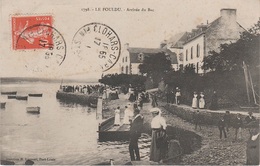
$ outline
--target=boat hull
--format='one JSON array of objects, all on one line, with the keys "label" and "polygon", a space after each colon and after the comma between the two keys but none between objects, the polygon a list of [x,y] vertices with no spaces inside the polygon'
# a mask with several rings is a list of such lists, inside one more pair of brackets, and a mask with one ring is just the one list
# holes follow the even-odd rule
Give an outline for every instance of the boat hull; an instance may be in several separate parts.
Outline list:
[{"label": "boat hull", "polygon": [[14,91],[10,92],[1,92],[2,95],[16,95],[17,93],[17,91]]},{"label": "boat hull", "polygon": [[28,100],[28,96],[16,96],[16,99],[19,100]]},{"label": "boat hull", "polygon": [[114,126],[114,117],[112,117],[103,122],[99,125],[99,132],[98,130],[99,140],[100,142],[109,141],[122,141],[129,140],[130,136],[129,129],[129,125]]},{"label": "boat hull", "polygon": [[29,94],[30,97],[42,97],[43,94]]},{"label": "boat hull", "polygon": [[40,107],[26,107],[26,109],[27,113],[36,114],[40,114]]},{"label": "boat hull", "polygon": [[16,99],[16,96],[14,95],[8,95],[8,99]]},{"label": "boat hull", "polygon": [[2,102],[4,103],[0,103],[0,108],[5,108],[6,102]]}]

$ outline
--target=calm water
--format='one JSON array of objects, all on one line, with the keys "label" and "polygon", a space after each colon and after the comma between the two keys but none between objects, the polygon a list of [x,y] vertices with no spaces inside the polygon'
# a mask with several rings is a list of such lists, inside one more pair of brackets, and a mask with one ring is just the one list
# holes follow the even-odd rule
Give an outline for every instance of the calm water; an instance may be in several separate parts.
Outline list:
[{"label": "calm water", "polygon": [[[18,91],[17,95],[26,95],[29,93],[43,93],[43,97],[28,97],[28,101],[21,101],[14,99],[7,99],[7,95],[1,95],[1,101],[3,100],[7,101],[6,108],[0,110],[0,115],[1,119],[0,124],[0,147],[1,159],[8,160],[6,159],[12,160],[17,164],[24,164],[25,159],[32,159],[37,164],[47,165],[50,164],[93,164],[103,162],[108,162],[111,158],[115,160],[115,164],[119,163],[122,164],[129,161],[128,142],[107,142],[99,143],[97,134],[98,124],[96,120],[96,109],[90,108],[76,104],[65,104],[56,99],[55,94],[60,84],[38,83],[28,84],[24,83],[22,84],[15,84],[1,85],[1,91]],[[148,136],[143,136],[141,140],[140,149],[141,156],[145,159],[148,158],[150,139]],[[41,106],[41,112],[39,115],[35,115],[26,113],[26,106]]]}]

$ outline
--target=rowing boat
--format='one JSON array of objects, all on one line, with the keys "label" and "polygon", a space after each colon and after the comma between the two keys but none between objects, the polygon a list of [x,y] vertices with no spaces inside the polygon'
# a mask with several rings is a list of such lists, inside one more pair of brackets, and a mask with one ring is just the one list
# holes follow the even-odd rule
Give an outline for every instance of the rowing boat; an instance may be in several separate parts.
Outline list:
[{"label": "rowing boat", "polygon": [[16,99],[16,95],[8,95],[8,99]]},{"label": "rowing boat", "polygon": [[39,94],[27,94],[31,97],[42,97],[43,94],[41,93]]},{"label": "rowing boat", "polygon": [[40,107],[36,106],[38,107],[26,107],[26,109],[27,113],[38,114],[40,114]]},{"label": "rowing boat", "polygon": [[99,132],[98,130],[99,137],[99,141],[116,141],[125,140],[129,140],[129,133],[130,125],[122,124],[124,125],[116,126],[114,125],[114,121],[115,117],[112,117],[99,124]]},{"label": "rowing boat", "polygon": [[16,99],[19,100],[28,100],[28,96],[16,96]]},{"label": "rowing boat", "polygon": [[17,91],[11,91],[7,92],[1,92],[2,95],[16,95],[17,93]]},{"label": "rowing boat", "polygon": [[6,102],[1,102],[0,104],[0,108],[5,108]]}]

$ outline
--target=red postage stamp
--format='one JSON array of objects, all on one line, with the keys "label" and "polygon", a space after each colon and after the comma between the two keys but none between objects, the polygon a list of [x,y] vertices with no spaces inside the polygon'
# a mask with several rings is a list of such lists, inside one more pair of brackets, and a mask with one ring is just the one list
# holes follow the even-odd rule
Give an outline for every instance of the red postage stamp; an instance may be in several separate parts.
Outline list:
[{"label": "red postage stamp", "polygon": [[[52,34],[52,29],[47,26],[51,27],[53,22],[53,20],[52,16],[13,16],[12,19],[12,42],[13,48],[14,50],[29,49],[42,49],[47,48],[46,45],[53,45],[52,36],[48,34]],[[38,26],[40,25],[48,25],[46,26]]]}]

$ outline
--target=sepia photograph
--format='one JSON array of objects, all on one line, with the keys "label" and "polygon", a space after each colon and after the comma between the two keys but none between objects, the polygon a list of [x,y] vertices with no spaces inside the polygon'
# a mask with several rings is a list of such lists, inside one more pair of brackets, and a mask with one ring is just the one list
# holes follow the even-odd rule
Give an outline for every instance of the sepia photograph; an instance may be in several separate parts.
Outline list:
[{"label": "sepia photograph", "polygon": [[0,155],[1,165],[259,165],[260,98],[260,0],[254,0],[127,0],[72,0],[44,0],[0,0],[0,92]]}]

